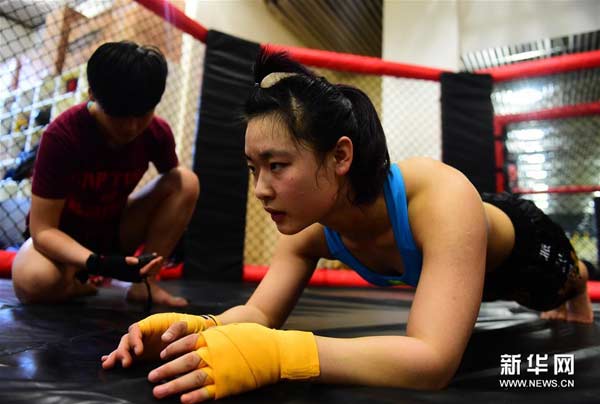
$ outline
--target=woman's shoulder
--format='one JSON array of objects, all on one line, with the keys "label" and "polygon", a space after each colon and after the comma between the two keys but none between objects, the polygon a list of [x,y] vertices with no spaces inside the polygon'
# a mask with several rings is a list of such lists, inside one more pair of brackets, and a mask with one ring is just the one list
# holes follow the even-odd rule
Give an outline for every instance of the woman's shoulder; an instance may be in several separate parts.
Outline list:
[{"label": "woman's shoulder", "polygon": [[401,161],[396,163],[400,170],[404,181],[407,195],[409,199],[422,193],[446,191],[452,189],[459,190],[465,188],[472,188],[472,184],[462,172],[438,160],[425,157],[416,157]]},{"label": "woman's shoulder", "polygon": [[393,163],[398,166],[403,175],[403,176],[416,174],[419,173],[422,175],[432,175],[451,167],[438,160],[428,157],[413,157],[406,159]]},{"label": "woman's shoulder", "polygon": [[401,172],[408,191],[409,190],[416,190],[436,183],[445,177],[460,174],[457,170],[442,162],[428,157],[414,157],[395,163]]}]

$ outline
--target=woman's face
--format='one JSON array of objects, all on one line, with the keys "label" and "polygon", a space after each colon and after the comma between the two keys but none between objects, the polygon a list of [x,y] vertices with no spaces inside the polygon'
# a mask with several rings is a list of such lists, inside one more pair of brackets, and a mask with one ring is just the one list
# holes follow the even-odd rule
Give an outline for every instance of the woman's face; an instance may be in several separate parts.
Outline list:
[{"label": "woman's face", "polygon": [[245,152],[249,169],[253,175],[254,189],[255,195],[276,224],[279,231],[284,234],[294,234],[315,223],[323,220],[331,211],[335,204],[339,189],[338,181],[332,168],[333,158],[326,157],[322,165],[312,150],[296,143],[284,122],[275,115],[270,115],[252,118],[248,123],[245,140]]}]

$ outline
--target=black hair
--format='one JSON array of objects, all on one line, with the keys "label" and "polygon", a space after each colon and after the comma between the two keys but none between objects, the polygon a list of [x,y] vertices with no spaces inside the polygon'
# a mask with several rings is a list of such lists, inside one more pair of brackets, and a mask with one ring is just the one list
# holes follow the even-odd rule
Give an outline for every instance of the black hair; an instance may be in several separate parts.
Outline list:
[{"label": "black hair", "polygon": [[[325,78],[319,77],[302,65],[293,60],[285,53],[272,53],[264,49],[259,52],[254,68],[255,85],[251,91],[245,105],[245,116],[247,120],[273,113],[278,114],[284,121],[297,142],[307,145],[319,155],[322,162],[326,154],[333,150],[339,138],[345,136],[350,138],[354,146],[354,157],[349,173],[349,178],[352,189],[351,202],[357,205],[372,203],[382,191],[384,183],[389,171],[390,161],[384,132],[376,111],[368,96],[357,88],[347,85],[329,83]],[[263,88],[260,84],[266,76],[273,72],[296,73],[284,77],[271,86]]]},{"label": "black hair", "polygon": [[106,42],[95,50],[87,64],[87,77],[91,92],[104,111],[110,116],[142,116],[154,108],[159,102],[165,89],[168,68],[166,60],[158,48],[150,46],[142,46],[130,41]]}]

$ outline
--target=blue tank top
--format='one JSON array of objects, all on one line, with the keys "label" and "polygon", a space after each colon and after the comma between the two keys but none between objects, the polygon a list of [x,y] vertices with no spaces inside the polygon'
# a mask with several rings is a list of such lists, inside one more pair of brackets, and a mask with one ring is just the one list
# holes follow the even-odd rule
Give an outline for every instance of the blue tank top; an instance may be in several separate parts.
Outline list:
[{"label": "blue tank top", "polygon": [[409,225],[405,187],[402,175],[399,168],[395,165],[391,165],[389,174],[384,185],[384,196],[397,247],[400,252],[404,266],[404,273],[400,276],[385,276],[372,271],[354,257],[343,243],[339,234],[328,227],[324,227],[325,235],[329,250],[332,256],[348,265],[369,283],[380,286],[390,286],[406,284],[416,287],[421,273],[422,263],[422,254],[417,248]]}]

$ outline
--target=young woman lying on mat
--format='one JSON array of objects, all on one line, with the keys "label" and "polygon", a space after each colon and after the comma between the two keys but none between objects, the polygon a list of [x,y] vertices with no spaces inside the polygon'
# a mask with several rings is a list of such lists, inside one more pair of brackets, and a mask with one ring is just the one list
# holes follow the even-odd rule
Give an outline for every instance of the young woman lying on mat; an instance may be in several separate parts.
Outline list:
[{"label": "young woman lying on mat", "polygon": [[[261,54],[255,67],[256,84],[245,105],[248,121],[245,150],[249,168],[254,177],[255,193],[282,234],[269,271],[247,303],[228,310],[217,316],[192,316],[173,313],[153,315],[131,326],[115,351],[101,359],[106,370],[119,363],[126,368],[140,355],[172,360],[149,373],[149,380],[157,384],[153,394],[159,398],[180,393],[182,402],[189,403],[236,394],[284,379],[307,379],[324,382],[439,390],[448,384],[457,369],[475,323],[482,299],[513,299],[532,309],[544,311],[543,318],[590,323],[594,317],[586,290],[587,270],[576,256],[564,232],[530,202],[507,194],[481,196],[460,172],[440,162],[418,157],[391,166],[383,130],[372,103],[362,91],[349,86],[332,84],[281,54]],[[383,286],[406,284],[417,287],[405,335],[343,339],[319,337],[309,332],[276,330],[286,321],[320,258],[340,259],[373,284]]]}]

